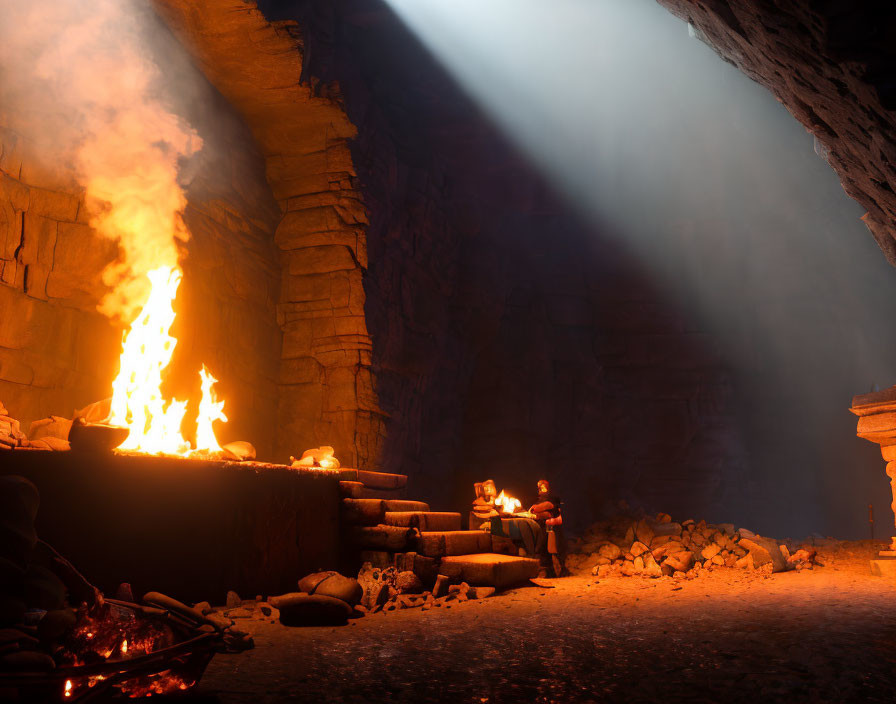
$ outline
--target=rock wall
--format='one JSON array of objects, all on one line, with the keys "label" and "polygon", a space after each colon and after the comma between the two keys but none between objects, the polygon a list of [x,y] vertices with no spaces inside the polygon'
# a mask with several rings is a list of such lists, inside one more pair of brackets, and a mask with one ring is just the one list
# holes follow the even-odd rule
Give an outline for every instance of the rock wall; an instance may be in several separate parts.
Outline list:
[{"label": "rock wall", "polygon": [[[206,147],[182,169],[188,205],[184,216],[192,235],[183,264],[185,274],[176,305],[179,315],[172,332],[179,340],[172,365],[171,394],[198,397],[198,368],[205,362],[220,381],[217,389],[225,401],[229,424],[221,432],[221,440],[250,439],[264,456],[273,451],[280,336],[275,308],[279,284],[279,263],[271,240],[278,210],[264,177],[263,165],[251,137],[229,106],[194,69],[195,92],[174,107],[199,130]],[[18,115],[0,101],[0,276],[0,399],[26,430],[30,421],[51,414],[70,416],[74,409],[109,395],[118,364],[122,331],[95,311],[104,291],[100,273],[117,255],[117,246],[91,230],[80,187],[51,166],[40,164],[15,130]]]},{"label": "rock wall", "polygon": [[893,77],[896,73],[896,9],[891,2],[816,2],[812,0],[700,0],[657,0],[661,4],[693,26],[701,39],[752,79],[764,85],[817,139],[817,151],[836,171],[847,194],[867,210],[864,221],[890,263],[896,266],[896,116],[896,84]]},{"label": "rock wall", "polygon": [[[442,508],[463,509],[472,498],[472,482],[490,477],[526,501],[534,494],[536,479],[549,475],[569,503],[569,515],[580,523],[621,498],[687,513],[750,501],[744,486],[743,446],[734,416],[732,382],[710,336],[664,297],[628,253],[598,228],[581,223],[448,78],[381,3],[298,3],[291,3],[287,15],[298,20],[306,40],[306,73],[324,83],[338,81],[348,115],[359,131],[352,150],[370,220],[367,235],[369,262],[365,280],[367,325],[373,341],[372,363],[380,406],[386,417],[380,467],[410,475],[410,492]],[[278,2],[261,6],[274,14]]]},{"label": "rock wall", "polygon": [[307,448],[325,444],[334,446],[343,465],[376,466],[383,435],[382,413],[376,399],[371,372],[371,344],[364,315],[365,293],[362,281],[367,269],[366,217],[348,144],[356,131],[342,109],[336,84],[321,82],[303,72],[304,44],[294,21],[269,22],[253,3],[240,0],[189,2],[181,0],[155,0],[160,13],[194,55],[203,72],[241,114],[265,157],[267,178],[281,211],[274,238],[281,252],[282,269],[277,314],[283,337],[279,375],[276,460],[283,461]]}]

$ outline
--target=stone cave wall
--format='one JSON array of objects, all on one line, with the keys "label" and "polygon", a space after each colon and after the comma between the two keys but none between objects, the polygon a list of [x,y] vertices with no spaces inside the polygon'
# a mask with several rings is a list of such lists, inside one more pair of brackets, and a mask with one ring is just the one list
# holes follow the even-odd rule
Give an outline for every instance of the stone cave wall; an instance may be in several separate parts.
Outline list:
[{"label": "stone cave wall", "polygon": [[525,502],[533,497],[536,479],[549,475],[569,503],[576,528],[623,498],[649,509],[704,515],[749,502],[743,453],[732,402],[732,381],[709,336],[665,299],[626,251],[593,227],[580,222],[522,158],[496,132],[381,4],[337,2],[260,3],[268,15],[296,18],[306,40],[306,74],[323,83],[338,83],[348,115],[359,131],[351,147],[370,223],[367,229],[368,265],[365,281],[367,325],[373,342],[372,367],[386,431],[379,467],[410,475],[410,492],[445,510],[463,510],[471,499],[472,483],[490,476]]},{"label": "stone cave wall", "polygon": [[194,58],[200,69],[243,118],[264,158],[266,177],[278,205],[274,237],[281,261],[276,311],[283,342],[275,347],[279,358],[275,459],[282,462],[308,448],[331,444],[344,466],[377,467],[383,436],[383,414],[377,401],[371,369],[371,343],[367,328],[363,279],[367,270],[367,217],[348,143],[357,131],[345,114],[337,86],[304,73],[304,40],[294,20],[269,21],[253,3],[240,0],[215,1],[155,0],[155,7]]},{"label": "stone cave wall", "polygon": [[[192,236],[183,265],[185,274],[176,305],[179,315],[172,333],[178,338],[169,393],[198,397],[198,369],[204,361],[220,381],[217,389],[227,403],[225,411],[230,420],[220,440],[250,439],[266,457],[273,451],[280,334],[275,309],[279,287],[279,265],[272,237],[278,209],[264,178],[264,167],[251,136],[226,102],[196,73],[196,92],[175,108],[192,122],[204,139],[205,147],[183,170],[188,201],[185,218]],[[80,186],[30,156],[28,146],[15,129],[17,116],[0,99],[0,329],[0,399],[26,431],[31,421],[51,414],[71,417],[73,410],[108,396],[119,364],[121,329],[95,311],[105,291],[100,272],[117,257],[117,245],[91,230]]]}]

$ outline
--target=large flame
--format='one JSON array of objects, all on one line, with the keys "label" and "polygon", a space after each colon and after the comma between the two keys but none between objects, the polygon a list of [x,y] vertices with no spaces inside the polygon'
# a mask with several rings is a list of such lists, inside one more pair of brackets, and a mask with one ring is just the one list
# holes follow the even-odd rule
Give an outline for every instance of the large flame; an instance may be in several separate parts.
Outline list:
[{"label": "large flame", "polygon": [[181,428],[188,401],[165,401],[161,389],[163,371],[170,363],[177,341],[169,332],[176,315],[172,306],[183,274],[177,267],[162,267],[149,272],[150,290],[149,298],[123,339],[119,373],[114,382],[109,424],[129,428],[128,438],[116,449],[127,451],[154,454],[188,455],[192,452],[212,453],[221,451],[212,427],[213,422],[227,420],[223,412],[224,401],[217,401],[212,388],[216,380],[204,366],[200,373],[202,394],[197,420],[197,446],[194,451],[182,435]]},{"label": "large flame", "polygon": [[199,407],[197,418],[196,451],[210,453],[223,451],[216,439],[212,425],[216,421],[226,422],[227,418],[223,412],[224,401],[216,401],[216,396],[212,388],[217,381],[203,365],[200,375],[201,379],[202,397]]}]

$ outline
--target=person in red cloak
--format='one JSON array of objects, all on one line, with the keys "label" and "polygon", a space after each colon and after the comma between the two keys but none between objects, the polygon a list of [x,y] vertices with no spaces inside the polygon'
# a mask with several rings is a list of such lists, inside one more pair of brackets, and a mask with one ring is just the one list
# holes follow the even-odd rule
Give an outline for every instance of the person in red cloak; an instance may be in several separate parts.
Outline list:
[{"label": "person in red cloak", "polygon": [[567,576],[568,572],[565,566],[566,546],[561,509],[562,503],[560,497],[551,492],[549,481],[542,479],[537,482],[538,496],[538,502],[532,505],[529,510],[547,533],[546,551],[542,556],[542,565],[545,575],[551,570],[556,577]]}]

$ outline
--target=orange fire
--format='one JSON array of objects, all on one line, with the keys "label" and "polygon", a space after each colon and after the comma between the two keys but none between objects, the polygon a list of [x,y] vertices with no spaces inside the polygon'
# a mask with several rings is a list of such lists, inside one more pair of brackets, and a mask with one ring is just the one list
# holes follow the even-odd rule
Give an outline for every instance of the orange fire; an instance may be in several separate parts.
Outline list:
[{"label": "orange fire", "polygon": [[228,420],[223,412],[224,402],[217,400],[212,388],[216,381],[204,365],[200,373],[202,395],[197,418],[196,449],[180,433],[188,401],[165,400],[161,391],[163,372],[170,363],[177,341],[169,332],[176,316],[172,306],[183,274],[178,267],[161,267],[148,273],[151,286],[149,298],[123,338],[119,373],[114,382],[109,424],[130,429],[129,435],[117,449],[132,452],[186,456],[193,454],[208,454],[222,451],[213,431],[213,422]]},{"label": "orange fire", "polygon": [[521,502],[518,500],[506,494],[504,490],[502,490],[495,500],[495,505],[502,508],[500,509],[505,513],[511,514],[515,513],[521,509]]}]

